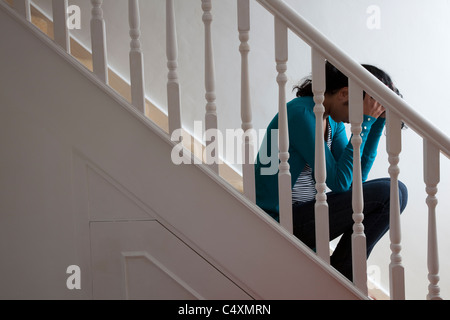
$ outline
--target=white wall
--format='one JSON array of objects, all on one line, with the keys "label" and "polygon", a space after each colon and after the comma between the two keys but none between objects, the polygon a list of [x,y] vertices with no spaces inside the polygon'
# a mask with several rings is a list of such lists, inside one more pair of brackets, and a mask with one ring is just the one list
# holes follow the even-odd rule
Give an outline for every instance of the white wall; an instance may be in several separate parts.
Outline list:
[{"label": "white wall", "polygon": [[[339,0],[286,0],[291,5],[341,48],[361,63],[375,64],[390,73],[408,103],[449,136],[450,130],[445,124],[448,106],[441,102],[441,93],[445,92],[449,81],[446,76],[450,71],[450,64],[446,63],[450,50],[448,35],[450,22],[447,18],[450,7],[448,0],[435,0],[431,3],[418,0]],[[402,253],[407,280],[407,298],[424,299],[427,289],[426,242],[427,226],[427,212],[422,172],[422,141],[411,129],[404,131],[400,178],[409,188],[409,204],[402,219],[403,229],[403,244]],[[236,0],[213,1],[213,26],[216,72],[216,86],[219,127],[222,130],[240,127],[239,99],[240,81],[240,60],[236,16]],[[184,126],[192,131],[194,122],[203,120],[205,106],[203,68],[203,29],[201,4],[200,0],[175,1],[177,20],[179,55],[179,70]],[[251,1],[252,21],[250,38],[251,80],[253,115],[254,128],[265,128],[277,110],[277,91],[273,41],[273,18],[255,1]],[[164,20],[165,4],[164,0],[140,1],[142,12],[142,42],[145,54],[146,76],[146,90],[148,97],[164,110],[166,103],[166,82],[167,72],[165,50],[165,24]],[[109,52],[108,56],[111,66],[125,78],[129,78],[128,55],[129,42],[126,0],[109,0],[104,3]],[[445,253],[449,252],[450,242],[445,239],[446,226],[450,219],[443,214],[450,208],[450,198],[445,196],[450,192],[450,166],[448,158],[442,157],[438,212],[441,277],[441,288],[444,297],[450,298],[450,274],[445,273],[450,261]],[[310,57],[309,48],[291,34],[288,65],[289,89],[310,72]],[[374,276],[381,277],[384,288],[388,288],[389,240],[386,235],[372,253],[369,264],[380,268],[380,273]],[[90,48],[89,28],[90,0],[70,0],[70,4],[79,4],[82,8],[82,29],[72,32],[86,47]],[[381,141],[378,159],[369,178],[387,176],[388,161],[385,152],[385,139]],[[380,29],[369,29],[366,23],[370,15],[366,11],[371,4],[380,8]],[[49,0],[34,0],[50,11]],[[294,96],[289,90],[290,98]]]}]

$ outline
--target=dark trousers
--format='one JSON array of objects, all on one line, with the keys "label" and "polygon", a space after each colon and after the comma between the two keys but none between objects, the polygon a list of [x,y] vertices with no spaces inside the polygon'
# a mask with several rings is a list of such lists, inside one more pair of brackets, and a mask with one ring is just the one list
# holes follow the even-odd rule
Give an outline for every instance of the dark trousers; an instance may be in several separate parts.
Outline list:
[{"label": "dark trousers", "polygon": [[[352,205],[352,190],[340,193],[327,192],[327,199],[329,210],[330,241],[342,235],[330,259],[331,265],[352,281],[352,259],[351,242],[352,230],[354,222],[352,216],[353,212]],[[364,209],[363,207],[364,217],[363,223],[367,244],[367,259],[375,245],[388,230],[389,226],[390,186],[390,178],[384,178],[367,181],[363,185]],[[315,225],[314,208],[315,200],[309,202],[293,204],[293,215],[294,235],[311,248],[315,249]],[[408,194],[406,186],[399,181],[399,188],[400,210],[402,213],[407,204]]]}]

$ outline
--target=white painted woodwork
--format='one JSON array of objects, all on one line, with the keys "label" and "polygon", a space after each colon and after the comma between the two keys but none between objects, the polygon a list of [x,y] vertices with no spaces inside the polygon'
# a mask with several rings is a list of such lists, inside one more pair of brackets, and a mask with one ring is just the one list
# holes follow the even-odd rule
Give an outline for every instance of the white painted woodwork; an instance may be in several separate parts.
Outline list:
[{"label": "white painted woodwork", "polygon": [[169,70],[168,74],[167,91],[168,112],[169,130],[170,136],[176,129],[182,128],[181,117],[180,89],[177,70],[178,64],[178,50],[177,39],[176,22],[174,4],[174,0],[166,0],[166,45],[167,65]]},{"label": "white painted woodwork", "polygon": [[[219,158],[218,152],[219,148],[218,146],[219,142],[217,139],[218,134],[214,134],[218,128],[217,109],[215,99],[216,101],[215,84],[215,70],[214,61],[213,42],[211,25],[213,20],[212,9],[212,0],[202,0],[202,6],[203,14],[202,19],[204,23],[205,31],[205,53],[204,57],[205,61],[205,84],[206,111],[205,116],[206,146],[205,150],[206,162],[214,172],[219,173],[218,157]],[[211,138],[208,138],[208,131],[209,131]],[[211,153],[207,151],[211,149]]]},{"label": "white painted woodwork", "polygon": [[367,254],[366,237],[364,233],[364,228],[363,221],[364,217],[363,210],[364,206],[361,164],[361,154],[360,150],[362,142],[361,131],[362,133],[363,111],[363,89],[354,81],[349,78],[349,118],[351,125],[351,130],[352,136],[351,141],[353,148],[353,173],[352,198],[353,218],[354,222],[352,238],[352,254],[353,282],[364,294],[368,294],[367,281]]},{"label": "white painted woodwork", "polygon": [[138,196],[126,188],[118,181],[104,170],[87,159],[81,154],[75,152],[73,158],[74,167],[73,171],[79,178],[75,184],[76,192],[85,196],[79,199],[81,203],[85,204],[88,209],[89,221],[118,221],[155,220],[157,215],[150,207],[140,200]]},{"label": "white painted woodwork", "polygon": [[67,25],[68,13],[68,0],[52,0],[53,21],[54,35],[54,41],[63,48],[66,52],[70,53],[70,39],[69,30]]},{"label": "white painted woodwork", "polygon": [[292,202],[292,187],[289,161],[289,140],[286,99],[286,84],[288,79],[286,75],[288,55],[288,31],[286,26],[282,20],[275,18],[275,50],[276,68],[278,75],[276,79],[279,87],[278,115],[279,145],[279,158],[280,160],[278,178],[279,190],[279,211],[280,223],[288,232],[293,233]]},{"label": "white painted woodwork", "polygon": [[26,19],[26,20],[31,21],[31,15],[30,0],[13,0],[13,4],[15,9],[20,15]]},{"label": "white painted woodwork", "polygon": [[326,192],[326,166],[325,153],[324,130],[324,115],[325,109],[323,105],[324,99],[324,94],[326,89],[325,72],[325,58],[313,48],[311,52],[312,62],[312,89],[314,96],[314,103],[315,101],[314,111],[316,119],[315,136],[315,162],[314,167],[316,186],[315,218],[316,238],[316,251],[319,257],[329,264],[330,261],[329,234],[329,223],[328,208]]},{"label": "white painted woodwork", "polygon": [[[21,60],[14,64],[15,54],[9,46],[0,52],[1,80],[6,85],[3,97],[12,107],[0,121],[2,145],[9,147],[5,164],[15,169],[1,177],[2,188],[10,190],[14,197],[2,197],[0,203],[19,212],[29,219],[45,216],[30,227],[16,228],[13,215],[6,217],[6,223],[2,223],[2,243],[17,236],[17,231],[23,232],[23,239],[36,238],[31,245],[17,244],[24,253],[4,268],[0,274],[8,275],[2,295],[25,293],[32,297],[89,297],[91,290],[76,293],[58,289],[64,279],[54,277],[55,269],[62,270],[68,260],[81,261],[82,269],[90,273],[89,248],[89,221],[126,220],[119,211],[128,212],[135,210],[134,220],[152,219],[151,225],[164,224],[165,239],[183,239],[206,259],[252,297],[299,297],[298,286],[310,280],[317,297],[330,297],[330,292],[340,298],[342,293],[360,298],[351,288],[343,287],[336,275],[322,264],[312,259],[307,252],[261,213],[207,172],[187,166],[177,178],[187,175],[183,191],[187,190],[193,178],[209,194],[222,199],[209,208],[190,191],[175,203],[161,203],[165,193],[174,191],[173,166],[133,144],[137,135],[151,150],[166,154],[170,151],[170,142],[142,117],[122,103],[120,98],[69,60],[39,33],[31,29],[26,34],[1,3],[0,8],[0,37],[8,39],[13,47],[20,47],[33,54],[25,61]],[[437,185],[439,181],[439,151],[450,158],[450,140],[406,103],[371,76],[280,0],[256,0],[277,17],[276,33],[284,36],[289,28],[313,48],[313,59],[322,60],[325,54],[335,66],[351,77],[350,81],[366,91],[388,108],[387,145],[392,183],[391,196],[391,295],[393,299],[405,299],[404,270],[400,256],[401,244],[398,181],[401,145],[400,118],[424,138],[424,178],[426,186],[429,223],[428,239],[429,299],[439,299],[439,265],[436,226]],[[288,271],[281,270],[281,289],[269,285],[251,273],[251,267],[230,256],[226,248],[217,243],[211,244],[211,232],[206,230],[215,223],[224,243],[229,240],[221,229],[228,221],[220,220],[225,211],[215,212],[221,204],[225,207],[236,205],[237,211],[227,210],[240,222],[241,234],[258,224],[258,239],[267,237],[271,247],[274,239],[279,242],[273,254],[279,254],[277,265],[269,266],[267,272],[286,263]],[[184,290],[186,282],[146,251],[131,249],[122,254],[123,264],[134,275],[145,274],[149,266],[167,286],[175,280]],[[106,39],[101,0],[92,0],[92,25],[94,61],[94,73],[107,84]],[[217,129],[214,84],[214,68],[211,36],[211,1],[203,1],[205,28],[205,73],[206,85],[207,113],[212,109]],[[280,100],[286,101],[284,90],[286,82],[287,42],[279,38],[277,42],[286,43],[277,54],[277,65]],[[246,246],[244,252],[260,259],[259,263],[248,259],[255,266],[262,266],[266,252],[258,251],[259,247],[243,236],[233,241]],[[248,54],[245,21],[239,23],[242,65]],[[28,0],[14,0],[14,8],[29,20],[30,9]],[[93,158],[98,165],[95,170],[85,164],[77,171],[73,168],[80,157]],[[162,162],[161,172],[146,172],[148,161]],[[20,62],[26,76],[17,84],[14,68]],[[117,123],[124,123],[128,129],[126,138],[114,131]],[[180,204],[191,208],[189,218],[177,216]],[[77,190],[73,196],[71,189],[89,181],[89,200],[84,194],[88,189]],[[129,235],[137,235],[136,230],[148,223],[135,221]],[[357,227],[362,202],[353,203]],[[44,73],[48,75],[49,86],[41,85],[37,76]],[[54,70],[36,70],[37,74],[26,72],[54,63]],[[107,131],[98,136],[97,123],[106,123]],[[85,220],[74,228],[73,221],[79,219],[78,212],[83,212]],[[32,278],[21,280],[22,275],[30,272],[28,265],[33,265]],[[91,82],[82,83],[74,70],[85,75]],[[116,161],[124,154],[134,155],[125,163]],[[152,186],[155,176],[163,182],[163,188]],[[130,20],[130,28],[139,30],[139,20]],[[149,185],[158,189],[155,195],[145,193]],[[132,47],[140,37],[134,31],[132,37]],[[68,82],[75,92],[61,90]],[[83,276],[83,286],[89,286],[89,275]],[[188,288],[187,292],[198,298],[201,294]],[[43,109],[35,110],[27,107],[38,103]],[[218,185],[227,191],[225,196],[215,189]],[[23,95],[24,88],[34,88],[29,95]],[[92,113],[92,104],[104,112]],[[21,36],[11,40],[10,31]],[[91,233],[96,237],[111,231]],[[83,180],[74,172],[84,172]],[[136,277],[131,279],[133,284],[139,286]],[[192,226],[192,221],[198,221],[201,226]],[[66,5],[66,1],[59,1],[58,7]],[[73,239],[74,232],[82,248]],[[299,268],[305,273],[298,276]],[[31,259],[38,254],[41,259]],[[182,230],[175,235],[173,230]],[[87,201],[78,202],[81,197]]]},{"label": "white painted woodwork", "polygon": [[220,299],[233,298],[246,300],[250,298],[245,292],[233,283],[157,221],[93,222],[90,228],[92,242],[93,292],[93,299],[161,300],[166,299],[175,300]]},{"label": "white painted woodwork", "polygon": [[[94,299],[123,299],[138,300],[142,299],[153,300],[168,299],[173,300],[222,299],[233,298],[246,300],[250,298],[245,292],[233,283],[157,221],[147,221],[99,222],[91,223],[92,256]],[[189,261],[189,263],[180,263],[180,261]]]},{"label": "white painted woodwork", "polygon": [[400,253],[401,249],[401,237],[400,208],[398,182],[398,178],[400,171],[398,164],[401,150],[401,119],[396,113],[390,110],[386,110],[386,143],[388,156],[388,160],[390,165],[388,170],[391,180],[390,186],[391,190],[390,195],[390,227],[389,232],[391,244],[391,259],[389,267],[390,273],[390,296],[392,300],[405,300],[405,295],[404,268],[402,264],[402,258]]},{"label": "white painted woodwork", "polygon": [[426,185],[426,192],[427,194],[426,203],[428,207],[428,245],[427,254],[428,278],[429,282],[427,298],[429,300],[440,300],[440,288],[438,284],[440,279],[439,274],[439,257],[438,250],[437,229],[436,208],[438,201],[436,194],[438,190],[437,186],[440,180],[440,151],[435,145],[424,139],[424,147],[423,151],[424,159],[424,181]]},{"label": "white painted woodwork", "polygon": [[102,7],[103,0],[91,0],[92,7],[92,15],[90,23],[91,33],[92,54],[93,68],[93,72],[103,83],[108,83],[108,71],[107,56],[106,33],[106,29],[105,22],[103,16],[103,12]]},{"label": "white painted woodwork", "polygon": [[[0,243],[11,243],[10,239],[22,239],[14,242],[14,255],[10,246],[0,246],[0,254],[7,258],[0,266],[1,298],[58,299],[92,299],[99,288],[92,288],[93,278],[103,271],[98,268],[92,269],[90,236],[106,235],[109,231],[95,232],[95,223],[121,226],[124,222],[133,226],[126,233],[148,237],[144,220],[154,220],[161,225],[164,239],[178,246],[185,244],[198,255],[220,273],[217,277],[229,279],[227,286],[233,283],[252,299],[364,299],[361,294],[334,270],[325,264],[257,207],[203,165],[174,165],[167,156],[174,146],[167,134],[129,104],[115,91],[105,84],[34,27],[0,3],[0,39],[8,39],[10,45],[0,50],[0,81],[3,85],[0,124],[0,144],[4,146],[3,169],[0,184],[0,202],[8,213],[2,216]],[[204,278],[182,276],[158,256],[170,253],[172,246],[163,246],[164,251],[133,247],[124,251],[134,285],[139,278],[145,284],[145,272],[150,268],[168,282],[178,277],[202,296],[207,295],[196,287],[204,284]],[[81,290],[68,290],[65,285],[68,276],[65,272],[68,265],[79,264],[81,271]],[[179,260],[174,253],[175,264],[188,266],[191,261]],[[17,67],[20,63],[25,76],[17,77]],[[113,242],[105,242],[104,250],[116,246]],[[17,47],[23,48],[23,55],[14,54]],[[177,194],[167,202],[167,194]],[[148,246],[164,244],[157,240]],[[125,244],[129,239],[115,238]],[[40,81],[44,73],[47,81]],[[232,297],[243,298],[241,294]]]},{"label": "white painted woodwork", "polygon": [[[91,251],[93,299],[223,299],[230,298],[249,299],[250,297],[232,282],[228,280],[191,248],[173,234],[157,220],[160,216],[134,193],[117,180],[113,176],[78,152],[74,152],[72,161],[73,165],[73,173],[77,178],[72,189],[77,199],[77,212],[82,219],[78,219],[81,226],[89,222],[85,227],[90,234],[87,249]],[[179,261],[189,262],[187,265]]]},{"label": "white painted woodwork", "polygon": [[250,85],[249,60],[248,62],[250,47],[249,42],[250,24],[250,5],[249,0],[237,0],[238,10],[238,23],[239,39],[241,42],[239,49],[241,56],[241,115],[242,125],[241,127],[244,133],[243,146],[243,163],[242,167],[243,179],[243,186],[244,194],[254,203],[256,199],[255,190],[254,158],[255,158],[254,142],[256,138],[253,133],[251,101],[250,92]]},{"label": "white painted woodwork", "polygon": [[130,37],[131,37],[129,58],[130,60],[130,69],[131,91],[132,104],[136,109],[145,114],[145,92],[144,69],[144,60],[143,53],[141,49],[140,34],[141,36],[140,27],[140,19],[139,0],[128,0],[129,14]]}]

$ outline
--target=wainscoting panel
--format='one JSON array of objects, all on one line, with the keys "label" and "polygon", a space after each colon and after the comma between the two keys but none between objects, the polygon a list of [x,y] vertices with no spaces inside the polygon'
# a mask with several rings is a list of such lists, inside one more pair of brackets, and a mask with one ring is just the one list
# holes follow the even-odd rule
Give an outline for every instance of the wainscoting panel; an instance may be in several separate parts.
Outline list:
[{"label": "wainscoting panel", "polygon": [[93,285],[93,299],[249,299],[249,296],[194,251],[156,221],[123,221],[121,222],[94,222],[90,223],[92,253]]}]

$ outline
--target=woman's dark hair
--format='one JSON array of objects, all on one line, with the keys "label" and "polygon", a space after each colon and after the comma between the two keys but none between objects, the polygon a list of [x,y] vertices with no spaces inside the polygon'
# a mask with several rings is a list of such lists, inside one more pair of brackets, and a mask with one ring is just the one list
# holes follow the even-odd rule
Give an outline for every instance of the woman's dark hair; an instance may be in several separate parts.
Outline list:
[{"label": "woman's dark hair", "polygon": [[371,73],[388,87],[398,95],[401,97],[403,97],[397,88],[395,87],[391,78],[387,73],[380,69],[372,65],[364,64],[362,64],[363,67]]},{"label": "woman's dark hair", "polygon": [[[332,94],[336,93],[340,89],[344,87],[348,87],[348,78],[328,61],[326,61],[326,89],[325,93]],[[392,90],[403,99],[402,95],[399,91],[394,85],[392,79],[387,73],[380,69],[372,65],[366,64],[362,64],[362,66],[376,77],[388,87]],[[312,81],[311,77],[309,77],[304,79],[300,85],[294,87],[293,90],[297,89],[296,96],[298,97],[313,96],[312,87]],[[402,121],[402,129],[406,129],[407,127]],[[363,92],[363,97],[365,97],[365,92]]]},{"label": "woman's dark hair", "polygon": [[[326,65],[326,89],[325,93],[331,94],[335,93],[340,89],[344,87],[348,87],[348,78],[341,72],[336,68],[329,62],[327,60]],[[387,73],[380,69],[372,65],[362,64],[362,66],[376,77],[392,90],[400,96],[402,96],[396,87],[395,87],[391,78]],[[299,85],[296,86],[292,89],[297,90],[296,97],[313,96],[312,87],[312,81],[311,77],[308,77]]]}]

